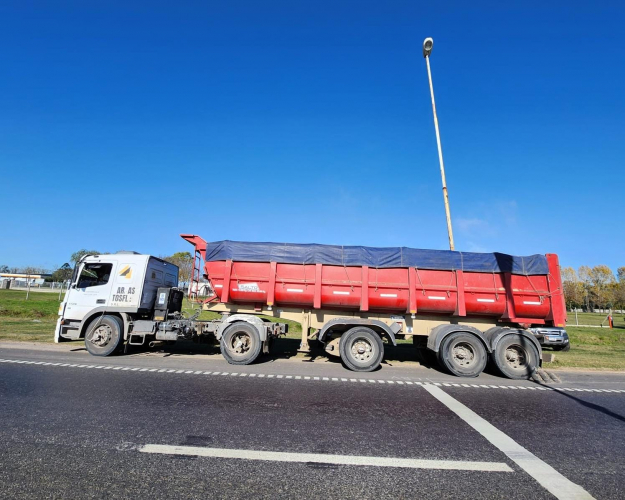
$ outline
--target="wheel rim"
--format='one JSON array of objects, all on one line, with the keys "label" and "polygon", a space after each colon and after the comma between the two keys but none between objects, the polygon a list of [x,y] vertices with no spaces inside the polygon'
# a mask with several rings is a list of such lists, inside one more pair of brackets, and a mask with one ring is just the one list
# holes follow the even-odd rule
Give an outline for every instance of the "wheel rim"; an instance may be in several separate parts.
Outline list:
[{"label": "wheel rim", "polygon": [[352,343],[350,350],[354,359],[360,362],[364,362],[368,361],[373,357],[375,353],[375,349],[372,343],[368,339],[364,338],[356,338]]},{"label": "wheel rim", "polygon": [[247,353],[251,348],[252,340],[250,335],[245,332],[240,331],[233,334],[229,343],[230,350],[234,353],[240,355]]},{"label": "wheel rim", "polygon": [[452,351],[452,358],[454,363],[459,366],[465,368],[473,366],[477,361],[477,354],[474,347],[470,343],[466,342],[458,342],[453,346]]},{"label": "wheel rim", "polygon": [[505,359],[507,364],[512,368],[516,370],[520,370],[528,368],[528,357],[526,351],[519,345],[511,345],[506,348],[505,355]]},{"label": "wheel rim", "polygon": [[113,334],[112,328],[108,325],[102,324],[93,330],[88,340],[94,345],[98,347],[104,347],[109,344],[112,338]]}]

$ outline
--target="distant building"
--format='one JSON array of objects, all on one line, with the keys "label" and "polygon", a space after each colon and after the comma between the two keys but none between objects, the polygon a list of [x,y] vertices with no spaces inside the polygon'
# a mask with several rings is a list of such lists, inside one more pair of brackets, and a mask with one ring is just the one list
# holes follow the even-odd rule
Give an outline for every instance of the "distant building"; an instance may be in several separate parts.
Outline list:
[{"label": "distant building", "polygon": [[13,283],[17,286],[27,286],[30,281],[30,286],[34,286],[36,287],[42,285],[45,281],[45,279],[51,277],[51,274],[34,274],[12,273],[0,273],[0,282],[7,280]]}]

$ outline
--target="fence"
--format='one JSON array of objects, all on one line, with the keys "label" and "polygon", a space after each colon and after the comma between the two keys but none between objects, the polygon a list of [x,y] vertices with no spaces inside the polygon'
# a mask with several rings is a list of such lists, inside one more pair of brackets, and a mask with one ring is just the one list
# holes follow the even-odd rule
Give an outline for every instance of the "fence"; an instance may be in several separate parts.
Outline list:
[{"label": "fence", "polygon": [[30,288],[30,291],[58,292],[61,290],[67,290],[68,282],[45,282],[41,284],[36,284],[31,283],[29,288],[27,281],[22,280],[11,280],[10,285],[10,289],[22,290],[26,290]]}]

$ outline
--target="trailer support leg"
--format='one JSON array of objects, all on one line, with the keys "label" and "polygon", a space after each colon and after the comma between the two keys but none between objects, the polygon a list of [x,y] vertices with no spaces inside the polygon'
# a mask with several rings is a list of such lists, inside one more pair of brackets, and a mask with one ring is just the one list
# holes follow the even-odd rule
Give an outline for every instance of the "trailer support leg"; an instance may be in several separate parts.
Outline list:
[{"label": "trailer support leg", "polygon": [[310,312],[306,311],[302,313],[301,328],[302,326],[302,338],[300,346],[297,352],[302,352],[306,353],[310,352],[310,347],[308,342],[308,338],[310,329]]}]

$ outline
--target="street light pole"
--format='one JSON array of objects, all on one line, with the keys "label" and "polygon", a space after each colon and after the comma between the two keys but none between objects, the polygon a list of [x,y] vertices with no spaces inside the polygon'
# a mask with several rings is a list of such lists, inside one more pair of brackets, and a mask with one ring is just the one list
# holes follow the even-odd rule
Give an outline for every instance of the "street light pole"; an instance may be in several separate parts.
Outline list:
[{"label": "street light pole", "polygon": [[429,57],[433,46],[433,38],[425,38],[423,45],[423,54],[426,61],[430,88],[434,120],[438,150],[439,161],[442,181],[445,210],[449,241],[450,250],[455,250],[454,243],[450,212],[448,192],[446,182],[442,150],[435,101]]}]

